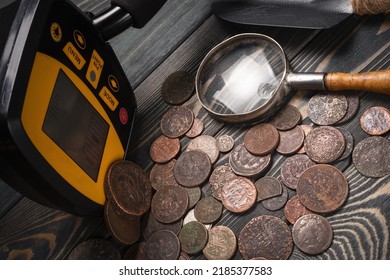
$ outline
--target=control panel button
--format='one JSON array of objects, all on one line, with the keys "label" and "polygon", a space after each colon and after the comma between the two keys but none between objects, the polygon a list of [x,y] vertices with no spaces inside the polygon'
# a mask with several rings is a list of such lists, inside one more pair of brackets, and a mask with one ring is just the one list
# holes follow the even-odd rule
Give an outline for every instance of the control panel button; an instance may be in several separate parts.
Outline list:
[{"label": "control panel button", "polygon": [[126,109],[125,108],[121,108],[119,112],[119,118],[122,124],[125,125],[126,125],[129,119],[128,113]]},{"label": "control panel button", "polygon": [[81,70],[85,64],[86,62],[86,61],[82,56],[75,46],[70,42],[68,42],[63,49],[63,50],[66,55],[75,66],[78,70]]},{"label": "control panel button", "polygon": [[84,50],[86,47],[86,41],[84,36],[79,30],[75,30],[73,33],[74,40],[77,45],[79,48]]},{"label": "control panel button", "polygon": [[50,33],[53,40],[58,43],[59,42],[61,41],[62,37],[62,30],[59,24],[55,22],[54,21],[51,25],[50,29]]},{"label": "control panel button", "polygon": [[104,61],[101,57],[97,52],[95,49],[92,54],[86,76],[86,78],[91,84],[95,89],[97,88],[104,65]]},{"label": "control panel button", "polygon": [[118,101],[108,89],[108,88],[104,86],[100,92],[99,95],[109,108],[113,111],[116,109],[119,103]]},{"label": "control panel button", "polygon": [[108,78],[108,83],[112,91],[113,90],[114,92],[118,92],[119,90],[119,83],[116,77],[112,75],[111,74]]}]

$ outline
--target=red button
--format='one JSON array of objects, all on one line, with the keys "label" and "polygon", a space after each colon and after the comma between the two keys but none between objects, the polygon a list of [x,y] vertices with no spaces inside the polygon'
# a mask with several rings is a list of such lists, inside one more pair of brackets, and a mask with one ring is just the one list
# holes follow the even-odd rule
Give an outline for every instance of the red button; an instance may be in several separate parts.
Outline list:
[{"label": "red button", "polygon": [[128,120],[128,113],[126,109],[125,108],[121,108],[119,112],[119,118],[122,124],[125,124],[123,125],[127,124]]}]

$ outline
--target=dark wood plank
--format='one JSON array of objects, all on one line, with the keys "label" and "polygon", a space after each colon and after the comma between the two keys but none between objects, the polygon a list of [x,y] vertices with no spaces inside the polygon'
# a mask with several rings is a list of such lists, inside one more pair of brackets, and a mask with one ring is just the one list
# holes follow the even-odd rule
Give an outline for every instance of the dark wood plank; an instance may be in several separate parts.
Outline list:
[{"label": "dark wood plank", "polygon": [[19,202],[22,197],[22,195],[17,192],[6,184],[6,183],[1,180],[0,181],[0,218],[4,216],[15,204]]}]

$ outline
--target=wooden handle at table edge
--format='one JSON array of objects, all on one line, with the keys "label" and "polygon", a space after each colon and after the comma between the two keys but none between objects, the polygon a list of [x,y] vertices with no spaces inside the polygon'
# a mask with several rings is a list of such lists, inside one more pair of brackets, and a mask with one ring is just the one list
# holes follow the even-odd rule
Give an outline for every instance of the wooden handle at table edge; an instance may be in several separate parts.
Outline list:
[{"label": "wooden handle at table edge", "polygon": [[390,6],[388,0],[351,0],[351,4],[353,9],[353,12],[358,15],[367,15],[382,14],[386,14],[390,13]]},{"label": "wooden handle at table edge", "polygon": [[341,73],[336,72],[332,73],[326,73],[324,80],[326,89],[331,91],[348,90],[357,90],[366,91],[385,94],[390,95],[390,69],[371,72],[351,74]]}]

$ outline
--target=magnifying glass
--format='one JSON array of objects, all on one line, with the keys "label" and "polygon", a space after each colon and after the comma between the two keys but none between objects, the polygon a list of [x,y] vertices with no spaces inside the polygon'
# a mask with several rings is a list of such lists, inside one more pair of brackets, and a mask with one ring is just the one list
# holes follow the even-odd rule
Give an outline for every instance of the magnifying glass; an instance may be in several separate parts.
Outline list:
[{"label": "magnifying glass", "polygon": [[206,110],[216,119],[229,123],[247,123],[263,121],[271,116],[284,102],[290,90],[327,90],[331,91],[344,90],[359,90],[390,94],[390,70],[383,70],[358,74],[332,73],[294,73],[290,70],[288,61],[282,47],[273,39],[265,35],[252,33],[244,33],[232,37],[215,46],[206,56],[201,63],[197,73],[195,82],[198,99]]}]

